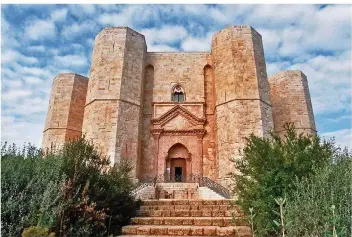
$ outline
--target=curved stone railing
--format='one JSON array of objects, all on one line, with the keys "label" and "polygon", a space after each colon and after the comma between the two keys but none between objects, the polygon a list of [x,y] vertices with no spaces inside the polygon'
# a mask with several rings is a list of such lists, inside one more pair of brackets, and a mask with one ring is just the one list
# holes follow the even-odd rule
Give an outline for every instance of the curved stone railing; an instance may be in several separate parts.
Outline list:
[{"label": "curved stone railing", "polygon": [[232,197],[231,194],[231,193],[228,189],[221,185],[215,182],[209,178],[207,177],[203,177],[202,182],[201,181],[200,186],[205,187],[207,187],[221,195],[226,198],[229,199]]},{"label": "curved stone railing", "polygon": [[187,183],[199,183],[200,188],[201,187],[207,187],[215,192],[228,199],[232,198],[231,192],[226,188],[220,184],[215,182],[209,178],[207,177],[202,177],[198,175],[193,175],[187,176],[182,178],[182,180],[171,180],[165,179],[164,175],[161,176],[147,177],[140,181],[139,185],[132,191],[132,195],[136,197],[137,196],[147,187],[156,187],[157,182],[158,183],[170,183],[174,182]]},{"label": "curved stone railing", "polygon": [[142,193],[145,189],[145,188],[149,187],[153,187],[154,185],[154,183],[150,182],[142,182],[144,183],[139,183],[135,189],[131,191],[131,195],[135,197],[138,197],[142,195]]}]

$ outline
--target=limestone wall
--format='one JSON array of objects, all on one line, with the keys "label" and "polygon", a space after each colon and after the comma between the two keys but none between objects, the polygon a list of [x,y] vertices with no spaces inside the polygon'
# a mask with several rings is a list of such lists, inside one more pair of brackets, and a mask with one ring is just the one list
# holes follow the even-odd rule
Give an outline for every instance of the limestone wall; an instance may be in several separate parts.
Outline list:
[{"label": "limestone wall", "polygon": [[144,36],[126,27],[113,27],[103,29],[96,37],[94,45],[88,90],[85,114],[84,118],[83,131],[99,148],[103,155],[107,155],[113,163],[119,162],[122,157],[131,160],[131,164],[135,167],[131,176],[137,176],[140,153],[140,135],[142,127],[141,122],[142,97],[146,47]]},{"label": "limestone wall", "polygon": [[72,73],[60,73],[53,80],[52,88],[47,115],[42,142],[42,148],[44,152],[53,148],[54,150],[59,148],[67,141],[72,140],[81,136],[85,101],[86,97],[88,82],[88,78]]},{"label": "limestone wall", "polygon": [[154,72],[153,102],[164,102],[171,101],[171,91],[173,86],[178,83],[185,89],[185,102],[204,102],[204,68],[211,59],[210,53],[147,53],[146,65],[152,65],[154,68]]},{"label": "limestone wall", "polygon": [[258,136],[265,136],[273,127],[270,100],[268,90],[267,76],[265,66],[261,36],[249,26],[231,26],[217,33],[212,40],[212,53],[214,66],[215,82],[217,145],[217,154],[219,174],[219,181],[226,186],[229,182],[228,175],[229,172],[235,172],[233,163],[228,160],[234,158],[239,158],[239,150],[245,146],[245,137],[247,137],[252,133]]},{"label": "limestone wall", "polygon": [[204,76],[205,110],[205,115],[206,121],[205,128],[206,132],[203,138],[203,175],[212,179],[215,181],[218,176],[218,169],[216,157],[216,139],[215,126],[216,122],[215,109],[215,83],[213,67],[208,64],[204,69]]},{"label": "limestone wall", "polygon": [[[203,157],[205,166],[206,176],[210,175],[214,176],[215,170],[215,156],[214,113],[209,110],[210,107],[214,107],[215,102],[212,93],[214,89],[212,84],[213,78],[209,78],[208,89],[206,92],[205,83],[205,66],[211,67],[212,61],[210,53],[147,53],[146,62],[146,72],[144,82],[143,128],[141,169],[141,177],[156,174],[156,144],[155,140],[150,132],[151,126],[151,118],[160,116],[170,110],[176,104],[172,102],[171,94],[173,86],[177,84],[181,85],[185,91],[185,101],[184,106],[199,118],[204,118],[206,113],[204,105],[212,103],[208,109],[209,117],[213,116],[211,122],[208,126],[204,142],[204,149],[206,152]],[[174,125],[174,128],[185,126],[181,118],[178,126]],[[208,101],[206,102],[205,93],[208,93]]]},{"label": "limestone wall", "polygon": [[272,104],[272,111],[275,128],[275,132],[279,135],[283,136],[284,134],[283,128],[284,124],[289,122],[294,124],[298,132],[302,132],[313,135],[316,134],[316,128],[307,79],[307,77],[300,71],[289,70],[277,73],[269,78],[270,86],[270,93]]}]

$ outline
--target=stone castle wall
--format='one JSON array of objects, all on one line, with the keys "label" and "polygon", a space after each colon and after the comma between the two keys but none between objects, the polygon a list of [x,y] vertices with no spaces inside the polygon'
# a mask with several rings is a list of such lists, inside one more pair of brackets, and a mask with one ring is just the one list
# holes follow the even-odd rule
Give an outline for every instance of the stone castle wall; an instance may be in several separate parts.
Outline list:
[{"label": "stone castle wall", "polygon": [[261,39],[260,35],[251,28],[245,26],[243,27],[229,27],[221,31],[214,36],[212,42],[212,54],[214,62],[215,74],[216,110],[217,148],[219,167],[219,181],[225,184],[229,181],[229,172],[235,172],[233,163],[228,160],[232,159],[239,158],[239,150],[246,146],[245,137],[248,137],[252,133],[258,136],[263,136],[273,128],[271,109],[266,72]]},{"label": "stone castle wall", "polygon": [[145,54],[146,56],[146,46],[144,36],[126,27],[116,27],[112,28],[106,28],[98,34],[95,40],[90,76],[90,82],[88,88],[87,100],[84,118],[83,131],[90,140],[101,150],[102,154],[108,156],[113,164],[119,162],[121,158],[129,159],[134,167],[132,176],[136,177],[138,170],[138,162],[140,155],[141,123],[142,119],[141,115]]},{"label": "stone castle wall", "polygon": [[312,135],[316,135],[316,129],[314,117],[307,80],[307,77],[300,71],[289,70],[277,73],[269,78],[270,86],[270,92],[273,108],[272,112],[275,126],[275,132],[279,135],[284,136],[284,123],[293,123],[298,131],[301,132]]},{"label": "stone castle wall", "polygon": [[[121,158],[128,158],[134,167],[132,177],[143,179],[157,175],[162,176],[165,170],[165,164],[170,164],[170,150],[173,145],[182,146],[189,152],[186,165],[188,171],[200,176],[206,176],[228,186],[230,172],[236,172],[230,159],[240,158],[239,150],[246,145],[245,138],[252,134],[263,137],[269,136],[269,132],[275,129],[278,134],[283,135],[281,128],[285,122],[294,122],[297,128],[310,134],[315,134],[316,130],[307,80],[303,73],[295,71],[285,71],[272,76],[268,83],[262,40],[260,34],[248,26],[231,26],[215,34],[212,40],[211,52],[195,53],[163,53],[147,52],[144,36],[127,27],[104,28],[95,38],[89,79],[75,74],[59,74],[54,80],[43,137],[43,148],[47,148],[54,144],[60,145],[83,134],[106,156],[114,163],[118,163]],[[180,103],[172,102],[172,90],[175,85],[180,85],[185,93],[185,101]]]},{"label": "stone castle wall", "polygon": [[53,80],[52,88],[44,131],[43,135],[42,146],[43,151],[46,152],[58,149],[66,142],[72,140],[81,136],[83,119],[84,107],[86,97],[88,82],[88,78],[79,75],[74,73],[60,73]]}]

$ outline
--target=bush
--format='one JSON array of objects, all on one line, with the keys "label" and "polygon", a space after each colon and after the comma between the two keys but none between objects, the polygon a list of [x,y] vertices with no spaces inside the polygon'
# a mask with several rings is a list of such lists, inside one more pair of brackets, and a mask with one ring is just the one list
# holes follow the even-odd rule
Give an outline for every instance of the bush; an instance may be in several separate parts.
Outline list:
[{"label": "bush", "polygon": [[13,144],[12,148],[6,144],[2,147],[1,154],[1,200],[2,204],[1,223],[1,231],[4,236],[19,236],[25,227],[40,225],[44,227],[49,227],[53,225],[55,221],[55,214],[60,201],[60,186],[63,182],[61,168],[61,161],[58,157],[50,156],[43,160],[39,150],[30,145],[26,146],[20,153]]},{"label": "bush", "polygon": [[[352,162],[352,155],[346,151],[338,155],[334,162],[316,171],[316,174],[310,178],[305,178],[300,181],[296,180],[295,184],[295,188],[291,195],[290,199],[286,205],[286,220],[289,224],[287,235],[292,237],[299,236],[332,236],[326,233],[332,233],[332,227],[334,223],[339,237],[346,236],[351,236],[352,212],[352,204],[351,200],[352,188],[351,174]],[[331,207],[335,206],[335,216],[333,219]]]},{"label": "bush", "polygon": [[250,214],[248,209],[252,207],[256,214],[255,223],[255,228],[259,236],[272,236],[277,233],[273,222],[277,217],[273,210],[278,210],[274,198],[289,196],[291,191],[295,189],[294,182],[296,179],[299,181],[314,174],[314,169],[324,166],[330,162],[331,158],[335,151],[332,143],[328,142],[321,142],[318,136],[310,137],[297,134],[294,127],[288,124],[284,127],[287,134],[283,140],[275,134],[271,134],[271,138],[262,138],[252,135],[247,139],[248,143],[243,152],[243,158],[234,160],[233,161],[238,172],[232,174],[234,181],[234,187],[233,192],[238,198],[237,204],[241,206],[246,215]]},{"label": "bush", "polygon": [[134,186],[129,175],[132,168],[124,159],[119,165],[109,166],[109,160],[99,154],[92,145],[82,138],[65,145],[60,155],[63,159],[63,170],[66,177],[65,185],[63,191],[63,197],[64,203],[56,227],[56,232],[61,231],[71,236],[86,236],[94,233],[94,236],[102,236],[108,234],[118,234],[122,225],[126,224],[130,217],[135,216],[136,206],[134,199],[130,194]]},{"label": "bush", "polygon": [[130,194],[134,186],[130,177],[131,166],[123,159],[119,165],[110,166],[109,160],[99,154],[92,144],[82,138],[65,145],[57,155],[49,155],[44,158],[39,150],[30,147],[21,152],[14,146],[4,145],[2,151],[2,175],[1,186],[2,196],[2,233],[6,236],[19,236],[25,227],[38,226],[48,228],[50,232],[55,232],[57,236],[105,236],[109,234],[118,235],[122,225],[126,224],[130,217],[134,216],[136,209],[136,203]]}]

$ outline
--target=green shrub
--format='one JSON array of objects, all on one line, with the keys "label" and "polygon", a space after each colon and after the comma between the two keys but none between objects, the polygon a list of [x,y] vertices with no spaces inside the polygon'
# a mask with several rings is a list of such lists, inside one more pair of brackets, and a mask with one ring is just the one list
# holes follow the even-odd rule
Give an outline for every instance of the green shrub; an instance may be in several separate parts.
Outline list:
[{"label": "green shrub", "polygon": [[6,144],[2,147],[1,154],[1,201],[2,205],[1,220],[1,231],[4,236],[19,236],[25,227],[39,225],[46,227],[50,227],[54,224],[55,216],[60,198],[60,185],[62,184],[61,160],[56,157],[52,156],[43,159],[39,150],[30,145],[20,152],[16,150],[15,146],[7,146]]},{"label": "green shrub", "polygon": [[287,136],[283,139],[273,133],[269,139],[257,137],[253,135],[247,139],[248,143],[243,152],[243,157],[240,159],[233,160],[237,172],[232,174],[234,181],[234,187],[233,192],[238,198],[237,204],[239,204],[247,215],[249,214],[249,208],[252,208],[256,214],[254,225],[259,236],[272,236],[278,232],[274,227],[273,220],[278,219],[273,210],[277,209],[275,198],[282,197],[288,197],[291,191],[295,188],[294,183],[296,179],[299,181],[313,174],[315,168],[323,167],[330,162],[331,158],[335,151],[332,143],[323,141],[322,143],[318,136],[312,137],[298,135],[292,125],[287,124],[285,127]]},{"label": "green shrub", "polygon": [[110,166],[109,160],[99,154],[92,144],[82,138],[65,145],[57,155],[48,155],[44,159],[40,151],[31,146],[21,152],[15,145],[11,146],[3,145],[2,150],[1,166],[2,176],[1,185],[2,197],[2,211],[1,228],[3,236],[19,236],[25,227],[34,226],[45,227],[56,233],[56,236],[105,236],[109,234],[118,235],[122,225],[127,224],[129,218],[135,215],[136,209],[136,202],[130,194],[134,186],[129,175],[132,168],[127,161],[122,160],[119,165]]},{"label": "green shrub", "polygon": [[[286,219],[290,224],[287,234],[292,237],[299,236],[333,236],[327,234],[332,232],[332,226],[335,225],[339,237],[344,236],[351,236],[352,214],[352,204],[351,200],[352,188],[351,170],[352,168],[352,156],[346,151],[334,158],[334,162],[318,170],[314,176],[310,178],[305,178],[301,180],[296,180],[294,189],[286,206]],[[335,217],[332,216],[331,206],[335,207],[334,211]]]},{"label": "green shrub", "polygon": [[134,186],[129,175],[132,168],[127,161],[121,160],[120,165],[109,166],[109,160],[99,154],[94,148],[92,144],[82,138],[65,145],[60,155],[63,159],[63,171],[66,177],[66,182],[63,191],[63,196],[64,204],[57,222],[56,230],[74,236],[86,236],[92,233],[96,236],[106,236],[106,234],[118,234],[122,225],[126,224],[130,218],[135,215],[136,209],[136,203],[130,194]]}]

